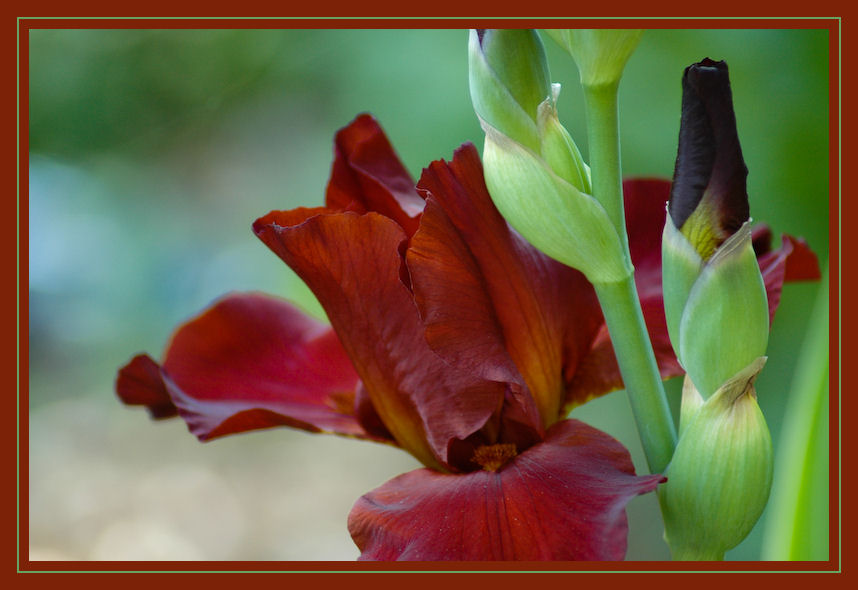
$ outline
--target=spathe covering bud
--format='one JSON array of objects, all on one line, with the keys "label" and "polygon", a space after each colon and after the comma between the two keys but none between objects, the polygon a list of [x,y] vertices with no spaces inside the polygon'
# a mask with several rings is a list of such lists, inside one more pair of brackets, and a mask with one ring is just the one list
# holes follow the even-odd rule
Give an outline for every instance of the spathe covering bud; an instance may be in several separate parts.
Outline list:
[{"label": "spathe covering bud", "polygon": [[569,52],[578,66],[582,85],[591,87],[613,85],[618,83],[627,62],[640,40],[644,30],[632,29],[546,29],[546,33]]},{"label": "spathe covering bud", "polygon": [[683,99],[678,155],[662,242],[664,299],[668,331],[677,357],[704,398],[708,398],[728,379],[765,353],[769,328],[768,303],[764,284],[752,246],[746,181],[747,172],[738,139],[726,64],[707,59],[684,70]]},{"label": "spathe covering bud", "polygon": [[543,47],[535,31],[472,31],[469,43],[470,92],[475,111],[486,134],[483,159],[486,182],[493,201],[507,221],[533,245],[553,258],[582,271],[594,283],[619,281],[631,274],[631,265],[624,254],[620,238],[604,209],[591,195],[590,173],[569,133],[559,122],[555,105],[560,85],[550,83]]},{"label": "spathe covering bud", "polygon": [[696,560],[718,560],[745,538],[760,516],[768,500],[772,478],[773,455],[770,433],[756,399],[753,383],[765,363],[765,357],[760,357],[731,378],[704,402],[688,376],[684,387],[679,441],[672,460],[665,474],[669,480],[659,489],[666,531],[665,536],[675,559]]},{"label": "spathe covering bud", "polygon": [[756,358],[765,354],[769,330],[768,302],[765,287],[752,246],[750,227],[747,223],[721,246],[705,264],[668,219],[663,236],[663,276],[664,298],[668,329],[677,357],[704,397],[709,397],[722,383]]}]

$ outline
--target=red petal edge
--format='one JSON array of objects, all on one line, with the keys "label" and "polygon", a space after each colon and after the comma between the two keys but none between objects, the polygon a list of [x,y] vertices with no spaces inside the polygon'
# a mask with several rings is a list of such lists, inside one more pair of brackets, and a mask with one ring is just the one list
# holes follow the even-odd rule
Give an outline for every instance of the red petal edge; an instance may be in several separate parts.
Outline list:
[{"label": "red petal edge", "polygon": [[781,248],[761,255],[758,258],[768,297],[770,323],[774,318],[775,312],[780,302],[783,283],[787,281],[819,280],[821,276],[817,257],[810,249],[804,239],[783,235]]},{"label": "red petal edge", "polygon": [[355,416],[355,390],[359,379],[333,331],[325,324],[306,316],[283,300],[256,293],[230,295],[218,301],[198,316],[178,328],[169,345],[162,368],[145,355],[136,357],[118,373],[117,392],[125,403],[147,405],[154,416],[172,406],[188,424],[190,430],[203,441],[224,435],[277,426],[289,426],[316,432],[324,431],[350,436],[380,440],[378,433],[369,434]]},{"label": "red petal edge", "polygon": [[384,132],[376,120],[370,114],[360,114],[348,125],[336,133],[334,150],[335,156],[326,193],[326,206],[336,210],[350,210],[362,213],[373,210],[397,222],[410,237],[416,229],[419,217],[423,207],[423,201],[417,193],[413,180],[399,159]]},{"label": "red petal edge", "polygon": [[349,530],[361,553],[360,560],[474,561],[497,560],[622,560],[625,555],[628,530],[625,507],[630,498],[653,490],[666,479],[662,475],[636,476],[627,450],[615,439],[577,420],[563,420],[549,429],[547,439],[514,459],[498,472],[477,471],[462,475],[443,474],[427,469],[416,470],[397,477],[359,499],[349,515]]},{"label": "red petal edge", "polygon": [[119,370],[114,388],[122,402],[128,405],[142,405],[147,407],[151,417],[157,419],[171,417],[177,415],[178,411],[173,403],[161,377],[161,368],[152,358],[145,354],[139,354]]}]

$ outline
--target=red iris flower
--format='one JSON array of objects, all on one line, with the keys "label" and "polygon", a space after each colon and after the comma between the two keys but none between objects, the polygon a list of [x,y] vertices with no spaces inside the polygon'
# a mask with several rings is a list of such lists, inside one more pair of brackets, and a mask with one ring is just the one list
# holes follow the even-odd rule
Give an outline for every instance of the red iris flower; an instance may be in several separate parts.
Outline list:
[{"label": "red iris flower", "polygon": [[[582,274],[541,254],[510,229],[493,205],[485,186],[478,152],[468,143],[457,150],[451,162],[435,161],[425,171],[416,187],[375,120],[363,114],[337,134],[333,167],[324,207],[272,212],[253,223],[254,233],[303,278],[327,312],[331,326],[308,318],[285,301],[259,294],[230,294],[176,330],[161,364],[141,354],[118,372],[117,391],[124,403],[146,405],[155,418],[180,414],[200,440],[281,425],[390,443],[410,452],[427,467],[397,477],[358,499],[347,524],[364,560],[619,560],[625,556],[627,529],[625,505],[633,496],[653,490],[664,479],[661,475],[636,476],[628,452],[617,440],[577,420],[563,418],[573,406],[623,386],[595,293]],[[644,309],[663,377],[681,374],[667,337],[660,288],[660,243],[669,182],[646,180],[625,183],[630,244]],[[813,277],[815,259],[803,243],[789,238],[780,251],[770,253],[762,232],[760,258],[774,311],[783,279]]]}]

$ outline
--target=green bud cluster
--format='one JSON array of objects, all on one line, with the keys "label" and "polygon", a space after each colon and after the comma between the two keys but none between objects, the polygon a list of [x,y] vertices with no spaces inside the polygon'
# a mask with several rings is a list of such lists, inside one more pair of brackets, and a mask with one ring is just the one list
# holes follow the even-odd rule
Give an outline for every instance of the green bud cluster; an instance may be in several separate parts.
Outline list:
[{"label": "green bud cluster", "polygon": [[493,200],[503,216],[529,242],[554,259],[581,270],[594,283],[619,281],[631,274],[631,264],[623,250],[621,239],[601,204],[591,196],[590,172],[571,136],[559,121],[555,104],[561,85],[551,84],[543,46],[536,32],[531,30],[471,30],[469,45],[470,92],[475,111],[486,134],[483,157],[486,183]]},{"label": "green bud cluster", "polygon": [[764,365],[769,329],[768,298],[752,244],[745,178],[747,174],[739,145],[726,64],[706,59],[687,68],[683,80],[683,106],[676,170],[662,239],[663,291],[668,332],[679,362],[687,372],[682,402],[679,441],[665,474],[669,480],[660,490],[666,538],[676,559],[723,559],[725,553],[747,536],[765,507],[771,486],[773,460],[771,438],[752,385]]}]

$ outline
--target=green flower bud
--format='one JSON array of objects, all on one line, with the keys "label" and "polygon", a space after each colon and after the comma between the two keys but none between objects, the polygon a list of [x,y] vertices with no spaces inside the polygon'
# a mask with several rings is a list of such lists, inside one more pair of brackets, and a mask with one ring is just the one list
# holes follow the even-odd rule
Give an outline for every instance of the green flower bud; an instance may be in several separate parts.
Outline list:
[{"label": "green flower bud", "polygon": [[[659,488],[665,525],[665,536],[675,559],[697,560],[717,560],[746,537],[760,516],[768,500],[772,478],[773,456],[770,434],[757,402],[753,384],[766,359],[761,356],[729,380],[704,403],[698,393],[694,398],[693,385],[686,376],[687,394],[684,390],[680,438],[673,458],[665,473],[668,481]],[[691,405],[686,409],[686,397]]]},{"label": "green flower bud", "polygon": [[546,33],[569,52],[578,66],[582,85],[591,87],[611,85],[618,83],[627,62],[640,40],[644,30],[624,29],[547,29]]},{"label": "green flower bud", "polygon": [[585,273],[592,282],[614,282],[631,274],[631,265],[624,255],[619,237],[604,209],[591,195],[590,173],[569,133],[559,122],[556,109],[559,84],[550,84],[543,46],[534,31],[489,31],[471,31],[469,46],[470,84],[472,102],[486,135],[483,160],[486,183],[495,204],[506,220],[534,246],[550,256]]},{"label": "green flower bud", "polygon": [[534,30],[513,29],[509,30],[471,30],[469,41],[469,85],[473,106],[480,119],[507,136],[535,151],[539,151],[538,113],[540,104],[551,97],[552,90],[543,45]]},{"label": "green flower bud", "polygon": [[768,303],[764,283],[752,248],[746,180],[747,172],[739,143],[726,63],[707,59],[684,70],[683,95],[678,155],[662,242],[663,288],[668,331],[677,357],[704,398],[711,396],[725,381],[765,353],[768,337]]}]

